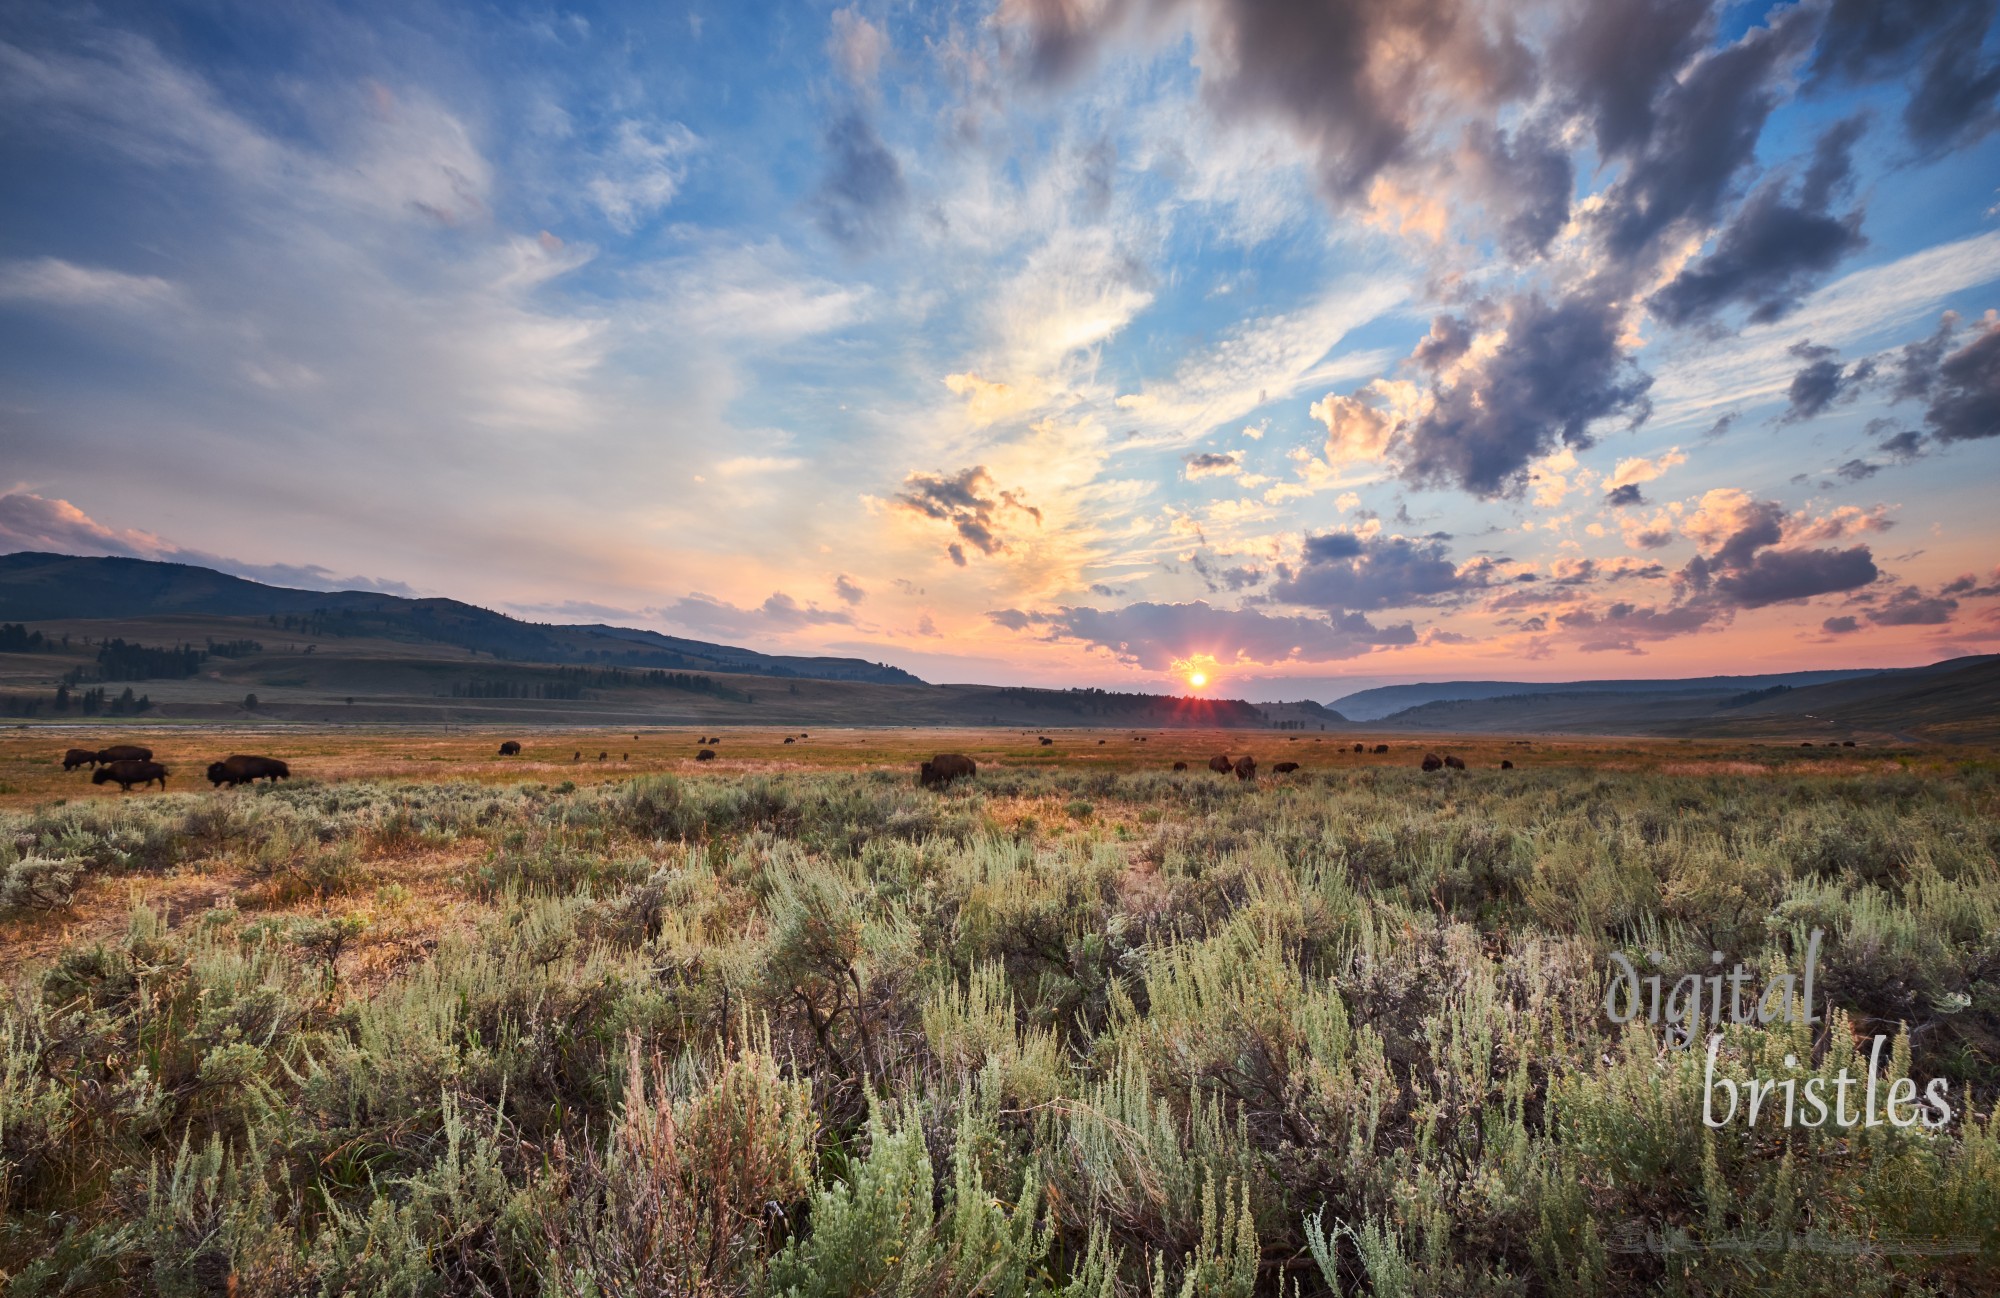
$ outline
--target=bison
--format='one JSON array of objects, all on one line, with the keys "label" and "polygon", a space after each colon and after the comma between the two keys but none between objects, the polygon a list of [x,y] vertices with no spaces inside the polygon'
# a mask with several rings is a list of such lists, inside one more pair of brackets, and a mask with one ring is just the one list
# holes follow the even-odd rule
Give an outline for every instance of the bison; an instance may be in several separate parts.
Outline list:
[{"label": "bison", "polygon": [[928,788],[944,788],[957,779],[974,777],[977,773],[977,766],[974,760],[962,754],[936,754],[932,760],[921,763],[919,777],[920,786]]},{"label": "bison", "polygon": [[1172,768],[1175,772],[1185,772],[1188,768],[1188,764],[1184,761],[1175,761]]},{"label": "bison", "polygon": [[606,761],[608,758],[608,750],[601,750],[597,759],[599,763]]},{"label": "bison", "polygon": [[1357,754],[1364,754],[1364,745],[1360,743],[1356,743],[1353,748],[1353,752]]},{"label": "bison", "polygon": [[1225,754],[1219,754],[1208,760],[1208,768],[1215,773],[1222,774],[1229,773],[1233,768],[1232,758]]},{"label": "bison", "polygon": [[796,743],[796,738],[787,735],[782,742],[786,745],[791,745]]},{"label": "bison", "polygon": [[1053,740],[1045,736],[1040,736],[1038,741],[1040,746],[1053,746]]},{"label": "bison", "polygon": [[152,761],[153,749],[132,745],[116,745],[100,750],[97,754],[97,762],[101,765],[121,761]]},{"label": "bison", "polygon": [[1385,743],[1380,743],[1375,746],[1373,752],[1378,755],[1389,753],[1389,746]]},{"label": "bison", "polygon": [[1422,758],[1421,769],[1426,772],[1434,772],[1444,767],[1444,759],[1433,753],[1428,753]]},{"label": "bison", "polygon": [[62,759],[63,770],[70,771],[80,766],[95,767],[99,761],[99,753],[95,750],[69,748]]},{"label": "bison", "polygon": [[705,747],[699,749],[694,759],[699,762],[711,761],[716,759],[717,755],[713,748]]},{"label": "bison", "polygon": [[1856,747],[1856,742],[1851,740],[1842,741],[1842,746],[1850,748]]},{"label": "bison", "polygon": [[1256,761],[1254,757],[1246,755],[1237,759],[1233,766],[1237,778],[1241,781],[1248,781],[1254,779],[1256,775]]},{"label": "bison", "polygon": [[1510,770],[1514,769],[1514,765],[1511,760],[1503,759],[1500,765],[1500,769],[1505,770]]},{"label": "bison", "polygon": [[119,783],[122,792],[128,792],[135,783],[143,787],[157,781],[164,791],[169,768],[149,760],[137,759],[123,759],[112,761],[99,767],[92,776],[93,785],[114,782]]},{"label": "bison", "polygon": [[1444,759],[1444,763],[1447,768],[1464,771],[1466,767],[1463,760],[1454,755],[1446,755]]},{"label": "bison", "polygon": [[502,743],[499,747],[498,754],[502,756],[518,756],[522,750],[522,745],[517,741],[508,740]]},{"label": "bison", "polygon": [[223,760],[212,763],[207,767],[206,774],[216,788],[226,784],[232,788],[245,783],[253,783],[260,778],[275,781],[289,778],[289,766],[282,760],[250,755],[233,755]]},{"label": "bison", "polygon": [[1275,764],[1272,769],[1274,774],[1286,774],[1294,772],[1300,769],[1300,763],[1293,761],[1284,761]]}]

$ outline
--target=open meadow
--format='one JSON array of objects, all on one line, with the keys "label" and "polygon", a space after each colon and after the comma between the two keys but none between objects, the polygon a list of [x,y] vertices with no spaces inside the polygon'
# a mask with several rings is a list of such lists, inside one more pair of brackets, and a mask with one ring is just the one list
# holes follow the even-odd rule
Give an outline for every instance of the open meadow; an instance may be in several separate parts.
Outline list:
[{"label": "open meadow", "polygon": [[[171,727],[0,732],[0,1279],[11,1294],[936,1295],[1985,1294],[2000,1280],[2000,761],[1977,749],[1135,730],[399,730]],[[1818,1022],[1728,1015],[1713,1056],[1643,1010],[1615,1023],[1618,960],[1665,985],[1742,966],[1750,995],[1806,973]],[[120,793],[58,763],[67,745],[145,743],[171,771],[167,791]],[[235,751],[285,757],[291,780],[215,791],[201,769]],[[979,775],[939,791],[916,787],[915,762],[943,751],[976,758]],[[1221,751],[1258,758],[1252,781],[1206,769]],[[1895,1110],[1905,1077],[1943,1107]],[[1468,770],[1419,771],[1424,752],[1458,755]],[[1817,1078],[1833,1113],[1792,1103]],[[1789,1086],[1747,1110],[1752,1077]]]}]

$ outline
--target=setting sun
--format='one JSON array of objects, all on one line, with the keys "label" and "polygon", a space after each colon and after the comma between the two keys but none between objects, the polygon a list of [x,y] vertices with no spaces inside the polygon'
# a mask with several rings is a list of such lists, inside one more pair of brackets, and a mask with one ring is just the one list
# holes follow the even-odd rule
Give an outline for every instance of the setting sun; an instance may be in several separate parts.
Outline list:
[{"label": "setting sun", "polygon": [[1197,689],[1205,687],[1209,680],[1205,672],[1195,671],[1190,673],[1187,679],[1190,687]]}]

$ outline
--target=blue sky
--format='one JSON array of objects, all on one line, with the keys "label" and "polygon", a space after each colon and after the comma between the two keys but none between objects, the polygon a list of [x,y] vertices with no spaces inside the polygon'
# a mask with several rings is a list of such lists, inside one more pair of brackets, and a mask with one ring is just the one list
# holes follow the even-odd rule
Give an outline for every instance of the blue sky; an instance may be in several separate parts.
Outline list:
[{"label": "blue sky", "polygon": [[1011,0],[966,5],[8,6],[0,44],[0,546],[182,559],[287,583],[443,593],[547,620],[612,620],[783,651],[857,652],[939,679],[1171,686],[1199,662],[1222,692],[1288,698],[1396,678],[1662,675],[1915,662],[1995,648],[2000,551],[1987,498],[2000,463],[2000,145],[1993,5],[1943,0],[1912,23],[1870,4],[1447,4],[1421,0],[1274,7],[1245,0]]}]

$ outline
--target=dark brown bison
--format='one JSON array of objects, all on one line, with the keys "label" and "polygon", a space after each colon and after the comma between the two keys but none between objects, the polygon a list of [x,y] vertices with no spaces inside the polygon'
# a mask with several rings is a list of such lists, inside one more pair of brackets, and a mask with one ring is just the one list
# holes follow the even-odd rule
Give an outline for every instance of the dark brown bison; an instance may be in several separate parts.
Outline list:
[{"label": "dark brown bison", "polygon": [[121,791],[128,792],[135,783],[143,787],[157,781],[164,791],[169,768],[149,760],[135,759],[123,759],[112,761],[99,767],[92,775],[93,785],[116,781],[121,787]]},{"label": "dark brown bison", "polygon": [[1849,740],[1845,741],[1842,741],[1842,746],[1850,748],[1856,747],[1856,741]]},{"label": "dark brown bison", "polygon": [[1364,745],[1360,743],[1356,743],[1353,748],[1353,753],[1360,754],[1364,753]]},{"label": "dark brown bison", "polygon": [[600,763],[606,761],[608,758],[608,751],[601,750],[597,759]]},{"label": "dark brown bison", "polygon": [[69,748],[62,759],[63,770],[70,771],[82,766],[95,767],[99,761],[98,751],[75,748]]},{"label": "dark brown bison", "polygon": [[508,740],[502,743],[499,747],[498,754],[504,756],[515,756],[520,754],[523,746],[517,741]]},{"label": "dark brown bison", "polygon": [[1813,741],[1803,741],[1800,746],[1802,747],[1809,748],[1814,746]]},{"label": "dark brown bison", "polygon": [[1225,754],[1219,754],[1208,760],[1208,768],[1215,773],[1224,774],[1229,773],[1233,768],[1233,763],[1231,758]]},{"label": "dark brown bison", "polygon": [[791,745],[796,743],[796,738],[788,736],[782,741],[786,745]]},{"label": "dark brown bison", "polygon": [[1255,758],[1251,756],[1246,755],[1237,759],[1233,766],[1237,778],[1242,781],[1248,781],[1255,778],[1257,766]]},{"label": "dark brown bison", "polygon": [[1428,753],[1422,758],[1421,769],[1427,772],[1434,772],[1444,767],[1444,760],[1436,754]]},{"label": "dark brown bison", "polygon": [[1040,746],[1053,746],[1053,740],[1045,736],[1042,736],[1038,738]]},{"label": "dark brown bison", "polygon": [[289,766],[282,760],[250,755],[233,755],[223,760],[212,763],[207,767],[206,774],[216,788],[226,784],[232,787],[262,779],[274,781],[289,778]]},{"label": "dark brown bison", "polygon": [[1503,759],[1500,765],[1500,769],[1505,770],[1509,770],[1514,769],[1514,765],[1511,760]]},{"label": "dark brown bison", "polygon": [[1189,765],[1184,761],[1175,761],[1172,768],[1176,772],[1186,771]]},{"label": "dark brown bison", "polygon": [[1285,761],[1274,764],[1272,768],[1274,774],[1286,774],[1294,772],[1300,769],[1300,763],[1293,761]]},{"label": "dark brown bison", "polygon": [[151,761],[154,752],[149,748],[132,745],[117,745],[100,750],[97,754],[97,762],[101,765],[121,761]]},{"label": "dark brown bison", "polygon": [[919,782],[923,788],[944,788],[957,779],[974,777],[977,773],[977,766],[974,760],[962,754],[938,754],[931,760],[920,765]]},{"label": "dark brown bison", "polygon": [[717,755],[714,749],[706,747],[700,748],[695,756],[695,761],[702,762],[715,760]]},{"label": "dark brown bison", "polygon": [[1389,752],[1389,745],[1382,743],[1375,746],[1373,750],[1374,754],[1385,754]]},{"label": "dark brown bison", "polygon": [[1462,771],[1466,769],[1465,764],[1463,760],[1454,755],[1446,755],[1444,759],[1444,765],[1448,768]]}]

